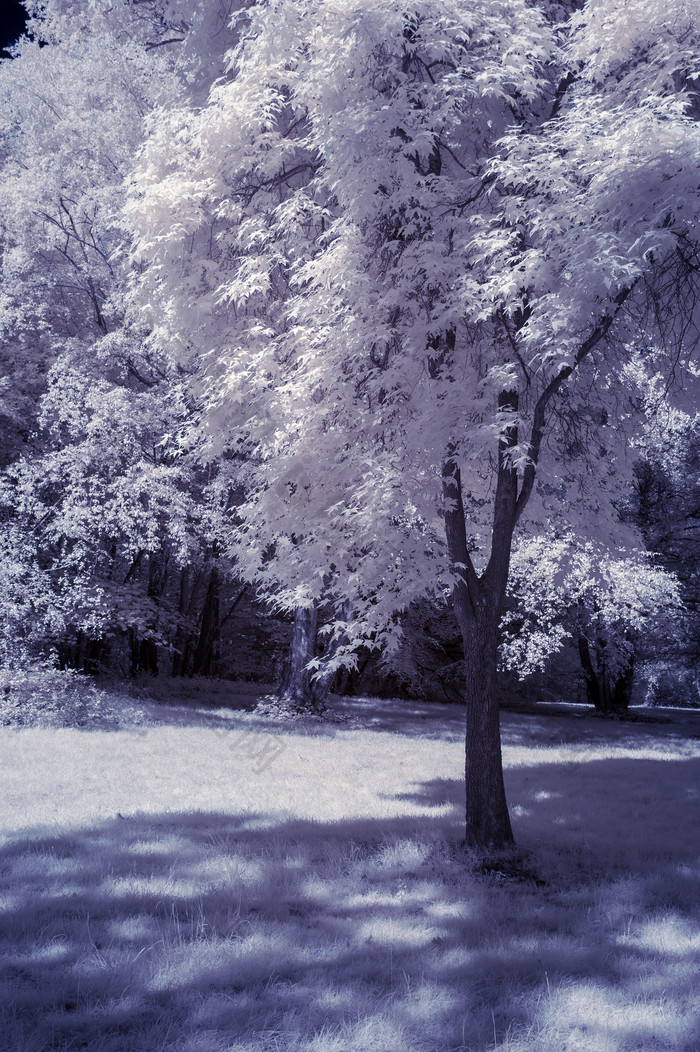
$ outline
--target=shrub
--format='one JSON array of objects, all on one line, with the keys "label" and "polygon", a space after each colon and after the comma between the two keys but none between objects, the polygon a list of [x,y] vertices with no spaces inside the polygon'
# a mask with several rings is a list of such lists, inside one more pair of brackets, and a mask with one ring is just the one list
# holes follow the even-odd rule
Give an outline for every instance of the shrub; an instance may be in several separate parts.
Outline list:
[{"label": "shrub", "polygon": [[134,723],[146,722],[145,715],[119,698],[101,689],[90,678],[71,670],[59,670],[48,664],[38,664],[32,667],[18,664],[0,666],[0,726],[48,727],[116,726],[123,722]]}]

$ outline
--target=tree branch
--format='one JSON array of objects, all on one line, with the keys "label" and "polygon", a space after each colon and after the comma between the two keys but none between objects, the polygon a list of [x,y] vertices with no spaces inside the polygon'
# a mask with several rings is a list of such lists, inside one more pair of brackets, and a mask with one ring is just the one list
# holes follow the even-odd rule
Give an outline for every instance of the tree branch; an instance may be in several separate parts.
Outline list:
[{"label": "tree branch", "polygon": [[450,559],[466,590],[469,604],[473,611],[477,605],[479,580],[468,549],[460,470],[455,460],[456,449],[452,443],[448,449],[442,468],[443,492],[446,504],[445,511],[445,531]]},{"label": "tree branch", "polygon": [[583,361],[607,334],[622,306],[636,285],[636,280],[632,285],[621,290],[615,298],[615,308],[612,313],[604,316],[588,338],[580,347],[575,356],[573,364],[564,367],[549,383],[542,392],[535,405],[528,455],[528,462],[524,472],[521,490],[516,502],[515,521],[517,522],[530,497],[534,484],[541,446],[545,431],[547,410],[551,402],[558,393],[564,383],[575,371]]},{"label": "tree branch", "polygon": [[518,409],[518,396],[516,391],[502,391],[499,396],[499,411],[504,415],[513,417],[513,422],[505,425],[499,438],[498,455],[498,467],[491,541],[491,554],[483,577],[488,580],[488,590],[495,589],[501,599],[504,595],[507,582],[513,531],[517,520],[518,485],[517,470],[510,460],[510,451],[517,445],[518,432],[515,414]]},{"label": "tree branch", "polygon": [[576,78],[574,73],[570,71],[562,79],[559,84],[555,93],[552,109],[548,120],[551,121],[557,117],[564,98],[570,86],[575,82]]},{"label": "tree branch", "polygon": [[156,42],[151,42],[146,44],[145,50],[149,51],[159,47],[175,43],[183,42],[184,37],[180,37],[178,38],[171,38]]},{"label": "tree branch", "polygon": [[237,606],[248,590],[249,585],[244,585],[233,601],[224,617],[220,621],[219,628],[223,627],[233,614]]}]

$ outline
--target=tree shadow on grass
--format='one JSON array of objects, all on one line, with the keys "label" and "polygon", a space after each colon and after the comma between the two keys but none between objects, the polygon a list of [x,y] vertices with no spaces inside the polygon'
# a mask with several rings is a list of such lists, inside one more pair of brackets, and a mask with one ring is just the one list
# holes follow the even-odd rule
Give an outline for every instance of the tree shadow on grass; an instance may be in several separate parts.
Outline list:
[{"label": "tree shadow on grass", "polygon": [[571,765],[547,763],[507,772],[519,844],[531,851],[547,886],[480,876],[458,843],[461,784],[445,779],[416,784],[416,800],[454,807],[448,815],[329,823],[282,821],[270,829],[268,816],[194,813],[127,817],[49,837],[25,832],[0,849],[1,973],[0,1047],[6,1052],[154,1052],[265,1052],[485,1052],[486,1048],[607,1050],[698,1047],[696,978],[700,957],[697,917],[700,841],[691,789],[700,775],[700,762],[611,759]]},{"label": "tree shadow on grass", "polygon": [[256,703],[264,697],[248,694],[238,698],[233,690],[229,695],[206,699],[193,698],[189,703],[181,699],[170,702],[160,699],[145,706],[147,713],[157,721],[173,727],[199,726],[228,731],[236,726],[268,732],[283,731],[289,735],[331,737],[353,730],[368,730],[436,740],[462,739],[464,735],[464,708],[458,705],[429,702],[331,696],[325,717],[285,718],[255,711]]},{"label": "tree shadow on grass", "polygon": [[658,716],[658,722],[653,715],[656,710],[628,720],[616,720],[603,717],[590,708],[561,705],[542,707],[542,711],[519,712],[511,711],[502,714],[502,743],[508,746],[527,746],[535,742],[567,745],[573,743],[593,746],[642,749],[648,745],[658,750],[661,742],[675,749],[683,744],[700,739],[700,712],[688,713],[674,713],[674,718]]},{"label": "tree shadow on grass", "polygon": [[580,873],[594,879],[626,874],[654,881],[659,873],[667,881],[669,867],[679,872],[695,868],[700,860],[700,759],[615,757],[592,760],[583,753],[561,754],[559,762],[510,768],[506,772],[506,785],[518,841],[535,854],[543,865],[564,866],[556,879],[577,879]]}]

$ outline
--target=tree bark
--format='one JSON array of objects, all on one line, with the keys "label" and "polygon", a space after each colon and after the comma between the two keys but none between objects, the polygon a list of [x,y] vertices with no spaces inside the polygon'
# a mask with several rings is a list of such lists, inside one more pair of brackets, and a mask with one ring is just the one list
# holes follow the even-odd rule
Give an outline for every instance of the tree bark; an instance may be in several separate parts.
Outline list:
[{"label": "tree bark", "polygon": [[623,716],[627,714],[631,698],[634,676],[634,655],[632,654],[624,667],[613,678],[604,660],[605,641],[598,641],[591,653],[591,646],[587,637],[579,633],[578,646],[585,681],[587,700],[603,715]]},{"label": "tree bark", "polygon": [[279,694],[279,702],[282,707],[294,712],[320,714],[326,709],[322,693],[315,689],[311,679],[312,672],[308,668],[308,664],[315,657],[318,616],[317,604],[314,603],[308,607],[296,607],[288,659]]},{"label": "tree bark", "polygon": [[[465,694],[466,720],[465,747],[465,838],[468,845],[479,850],[500,850],[514,845],[504,786],[500,732],[500,718],[496,689],[498,629],[503,609],[509,569],[512,538],[517,515],[517,474],[508,462],[506,452],[515,435],[506,433],[499,446],[499,467],[489,561],[482,575],[477,575],[468,547],[460,474],[451,449],[443,469],[443,476],[446,501],[445,526],[448,549],[456,576],[453,594],[455,612],[463,639],[466,671]],[[501,407],[512,405],[515,397],[505,392],[501,400]]]},{"label": "tree bark", "polygon": [[140,642],[137,662],[139,671],[144,671],[154,676],[158,676],[159,671],[158,662],[158,646],[154,637],[158,630],[158,612],[165,589],[167,580],[169,556],[166,550],[150,553],[148,563],[148,584],[147,595],[153,606],[154,614],[150,619],[149,632]]},{"label": "tree bark", "polygon": [[217,567],[212,567],[202,611],[199,637],[193,658],[192,675],[210,676],[215,668],[215,650],[218,642],[220,623],[220,584]]},{"label": "tree bark", "polygon": [[587,700],[598,710],[602,710],[602,703],[600,686],[596,670],[593,663],[588,640],[583,634],[579,634],[578,639],[578,649],[584,676]]},{"label": "tree bark", "polygon": [[612,695],[612,699],[613,711],[619,715],[626,715],[628,711],[632,698],[632,692],[634,681],[634,666],[635,664],[634,655],[631,655],[628,663],[624,670],[620,673],[615,683]]},{"label": "tree bark", "polygon": [[185,676],[187,671],[190,653],[190,634],[188,622],[189,609],[193,590],[190,585],[190,566],[184,566],[180,573],[180,580],[178,604],[178,614],[177,625],[173,647],[173,654],[171,676],[176,677]]},{"label": "tree bark", "polygon": [[[478,849],[505,848],[514,842],[505,796],[496,687],[498,628],[503,612],[515,526],[532,495],[549,412],[562,387],[608,333],[618,313],[634,288],[634,284],[619,291],[608,313],[604,314],[574,355],[574,359],[551,378],[533,404],[527,460],[520,481],[513,457],[518,445],[519,396],[516,390],[501,390],[498,397],[498,455],[490,554],[484,572],[477,573],[469,549],[458,459],[458,443],[449,443],[443,465],[444,517],[447,546],[454,577],[453,599],[464,645],[467,680],[465,689],[466,713],[465,762],[466,788],[465,840]],[[517,344],[518,324],[513,331],[511,322],[504,315],[500,319],[521,365]],[[452,331],[444,338],[447,352],[454,350],[455,337]]]},{"label": "tree bark", "polygon": [[486,596],[475,617],[470,611],[462,609],[459,617],[464,643],[466,676],[465,689],[466,724],[465,748],[465,836],[467,843],[481,849],[497,850],[511,846],[514,842],[504,785],[500,730],[500,717],[496,686],[498,631],[500,612],[493,601]]}]

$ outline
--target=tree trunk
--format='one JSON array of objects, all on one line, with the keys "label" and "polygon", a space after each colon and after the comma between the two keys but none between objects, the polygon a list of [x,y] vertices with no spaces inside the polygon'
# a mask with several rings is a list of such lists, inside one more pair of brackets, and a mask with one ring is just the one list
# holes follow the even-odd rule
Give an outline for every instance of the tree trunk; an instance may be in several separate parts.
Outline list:
[{"label": "tree trunk", "polygon": [[588,640],[583,634],[578,635],[578,649],[584,676],[587,700],[598,710],[603,709],[600,685],[597,673],[593,663]]},{"label": "tree trunk", "polygon": [[186,675],[189,660],[190,644],[190,636],[188,618],[193,588],[190,588],[190,568],[186,566],[181,569],[178,605],[178,614],[177,625],[173,647],[173,654],[171,676],[177,677]]},{"label": "tree trunk", "polygon": [[[338,651],[347,641],[347,634],[344,630],[335,634],[325,646],[320,671],[316,676],[312,685],[316,698],[326,700],[331,692],[340,694],[346,686],[348,681],[347,669],[343,667],[337,670],[329,671],[327,666],[330,660],[336,655]],[[352,604],[346,600],[342,607],[341,616],[344,623],[348,623],[352,617]]]},{"label": "tree trunk", "polygon": [[503,609],[509,568],[512,537],[516,519],[517,477],[503,454],[507,437],[500,447],[501,458],[496,496],[490,558],[483,574],[477,574],[472,561],[467,540],[460,472],[454,460],[447,460],[443,470],[446,497],[449,502],[445,514],[446,537],[451,560],[457,572],[453,592],[454,608],[463,639],[466,674],[465,693],[466,715],[465,751],[465,838],[468,845],[479,850],[498,850],[513,846],[514,840],[507,806],[503,776],[499,710],[496,691],[498,628]]},{"label": "tree trunk", "polygon": [[317,690],[311,680],[312,673],[307,666],[315,657],[318,616],[318,606],[314,603],[307,607],[297,607],[295,611],[292,635],[288,659],[280,690],[279,703],[282,707],[294,712],[320,714],[326,709],[322,694]]},{"label": "tree trunk", "polygon": [[90,639],[87,643],[83,667],[84,671],[88,674],[97,675],[107,666],[107,648],[103,638],[97,639]]},{"label": "tree trunk", "polygon": [[149,637],[140,640],[138,656],[138,669],[156,677],[158,676],[158,648],[153,638]]},{"label": "tree trunk", "polygon": [[130,673],[133,678],[138,674],[140,667],[139,663],[140,649],[140,640],[136,629],[133,625],[128,627],[128,644],[130,660]]},{"label": "tree trunk", "polygon": [[202,611],[200,632],[194,655],[192,675],[211,676],[215,669],[214,655],[219,636],[220,618],[220,583],[217,569],[213,566],[211,573]]},{"label": "tree trunk", "polygon": [[[605,314],[578,348],[572,362],[562,366],[542,389],[531,409],[532,414],[526,460],[519,476],[517,462],[522,460],[519,438],[520,400],[516,389],[500,390],[498,397],[498,452],[490,551],[485,569],[477,573],[468,541],[459,463],[459,442],[449,442],[442,468],[445,532],[453,577],[453,597],[463,639],[467,672],[465,769],[466,775],[466,840],[476,848],[507,847],[514,842],[505,798],[496,689],[498,629],[504,605],[514,529],[534,490],[540,453],[548,427],[548,412],[568,380],[605,337],[634,286],[634,282],[616,295],[614,311]],[[525,314],[519,319],[500,313],[497,318],[522,366],[518,348],[518,332],[526,320]],[[443,361],[449,361],[455,348],[455,331],[445,333]]]},{"label": "tree trunk", "polygon": [[634,653],[630,655],[625,665],[613,679],[605,661],[606,642],[599,639],[592,652],[590,643],[586,635],[580,634],[578,638],[578,647],[585,680],[587,700],[603,715],[626,716],[631,699],[634,676]]},{"label": "tree trunk", "polygon": [[146,672],[154,676],[158,676],[158,646],[154,637],[158,631],[159,607],[166,587],[169,557],[165,549],[158,552],[150,553],[148,560],[148,582],[147,597],[152,602],[153,615],[149,618],[148,633],[140,642],[138,661],[139,670]]},{"label": "tree trunk", "polygon": [[612,699],[613,711],[619,715],[626,715],[632,698],[632,692],[634,680],[634,655],[631,655],[628,663],[623,671],[619,674],[614,686],[612,694]]},{"label": "tree trunk", "polygon": [[506,798],[503,774],[499,708],[496,686],[497,656],[499,612],[487,597],[475,617],[455,595],[456,604],[464,645],[466,678],[465,687],[466,722],[465,748],[465,838],[468,844],[481,849],[496,850],[511,846],[514,842]]}]

